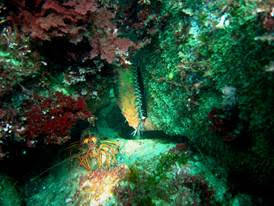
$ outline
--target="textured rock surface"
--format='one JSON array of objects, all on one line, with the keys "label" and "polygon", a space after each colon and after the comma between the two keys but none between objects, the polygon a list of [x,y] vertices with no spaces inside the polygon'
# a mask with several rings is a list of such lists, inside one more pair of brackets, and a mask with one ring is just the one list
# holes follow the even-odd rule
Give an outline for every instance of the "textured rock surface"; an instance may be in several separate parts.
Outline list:
[{"label": "textured rock surface", "polygon": [[18,191],[17,192],[16,184],[12,179],[4,175],[0,174],[0,205],[3,206],[20,206],[22,203],[21,197]]}]

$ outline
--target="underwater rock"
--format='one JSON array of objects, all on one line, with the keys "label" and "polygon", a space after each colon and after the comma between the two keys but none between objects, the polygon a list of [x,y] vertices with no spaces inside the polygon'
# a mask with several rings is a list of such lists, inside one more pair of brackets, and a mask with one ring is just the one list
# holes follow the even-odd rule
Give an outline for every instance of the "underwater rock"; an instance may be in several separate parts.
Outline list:
[{"label": "underwater rock", "polygon": [[11,94],[18,85],[28,79],[38,76],[41,71],[42,59],[36,50],[31,47],[30,39],[26,36],[20,35],[18,31],[10,26],[6,26],[5,28],[0,29],[0,99],[7,95]]},{"label": "underwater rock", "polygon": [[[118,139],[113,141],[120,145],[120,153],[117,158],[117,164],[108,169],[104,168],[91,171],[87,171],[79,165],[78,159],[71,159],[71,161],[65,161],[57,166],[49,170],[49,175],[46,177],[39,176],[28,182],[25,188],[27,196],[26,198],[27,206],[41,206],[41,201],[46,205],[84,205],[86,204],[91,206],[98,205],[107,205],[107,202],[114,201],[114,191],[121,179],[126,178],[129,171],[128,167],[137,164],[137,162],[149,163],[151,165],[148,160],[156,158],[160,155],[172,148],[175,144],[169,144],[161,143],[155,140],[136,140],[130,140]],[[151,152],[152,147],[155,152]],[[76,164],[72,164],[73,160]],[[143,167],[147,167],[145,163]],[[133,144],[136,147],[132,148]]]},{"label": "underwater rock", "polygon": [[132,130],[128,125],[124,117],[121,112],[121,111],[116,102],[113,102],[109,104],[110,105],[104,107],[97,111],[98,112],[96,115],[98,119],[97,118],[96,125],[96,129],[99,136],[111,138],[115,138],[120,137],[129,138],[132,131]]},{"label": "underwater rock", "polygon": [[[189,205],[224,205],[232,195],[228,191],[226,170],[218,166],[213,159],[198,154],[194,155],[187,145],[181,144],[165,143],[154,139],[134,140],[117,139],[113,141],[120,145],[120,151],[117,157],[117,164],[113,165],[109,168],[92,169],[92,171],[88,171],[78,165],[68,161],[64,162],[57,167],[50,169],[48,177],[38,177],[29,182],[25,190],[28,195],[26,201],[28,206],[41,206],[41,200],[46,205],[79,205],[98,206],[135,204],[138,205],[166,205],[171,206],[180,205],[184,206]],[[28,193],[29,189],[33,192]]]},{"label": "underwater rock", "polygon": [[[204,153],[213,157],[221,164],[226,165],[234,175],[242,176],[243,184],[246,189],[255,188],[259,185],[270,188],[274,181],[272,174],[274,170],[273,141],[273,98],[273,75],[270,75],[272,69],[266,70],[273,60],[273,41],[257,41],[256,37],[263,35],[271,35],[269,31],[263,28],[263,20],[266,15],[268,19],[271,8],[270,3],[265,2],[266,11],[259,14],[255,12],[259,7],[258,2],[212,1],[208,2],[186,1],[170,3],[170,1],[162,1],[161,15],[168,14],[163,30],[155,35],[153,43],[138,51],[135,57],[141,68],[148,101],[147,105],[149,112],[149,118],[155,127],[167,134],[187,137],[192,144]],[[212,130],[210,117],[214,109],[226,111],[215,119],[215,130]],[[215,27],[221,27],[219,23],[223,24],[221,30]],[[250,182],[250,186],[245,185]]]},{"label": "underwater rock", "polygon": [[79,188],[80,192],[79,198],[82,206],[83,205],[98,206],[105,205],[109,200],[109,199],[113,198],[113,194],[115,189],[119,184],[120,181],[126,177],[129,173],[129,169],[126,165],[122,165],[112,169],[103,171],[99,171],[99,170],[91,172],[91,173],[85,176],[81,179],[80,186]]},{"label": "underwater rock", "polygon": [[18,191],[16,187],[16,183],[10,178],[2,174],[0,174],[0,205],[3,206],[21,206],[22,204],[22,198]]},{"label": "underwater rock", "polygon": [[232,205],[230,206],[246,206],[253,205],[252,202],[251,197],[249,195],[245,194],[238,194],[240,195],[236,195],[232,200],[230,204]]}]

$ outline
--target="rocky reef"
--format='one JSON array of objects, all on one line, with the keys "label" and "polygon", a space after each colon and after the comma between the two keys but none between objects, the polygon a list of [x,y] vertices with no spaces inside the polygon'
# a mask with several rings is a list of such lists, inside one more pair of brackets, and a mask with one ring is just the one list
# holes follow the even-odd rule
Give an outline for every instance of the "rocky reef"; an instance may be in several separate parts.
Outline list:
[{"label": "rocky reef", "polygon": [[272,198],[266,191],[274,191],[274,157],[273,148],[274,120],[273,115],[274,93],[273,64],[274,5],[271,0],[236,1],[226,0],[153,0],[27,0],[0,1],[0,206],[93,205],[229,205],[271,205]]}]

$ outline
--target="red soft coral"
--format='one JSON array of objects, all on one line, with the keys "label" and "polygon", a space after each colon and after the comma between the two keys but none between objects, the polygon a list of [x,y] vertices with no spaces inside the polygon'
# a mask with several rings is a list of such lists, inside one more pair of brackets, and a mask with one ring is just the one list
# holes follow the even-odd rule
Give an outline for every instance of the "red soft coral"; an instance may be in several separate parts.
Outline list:
[{"label": "red soft coral", "polygon": [[[87,58],[91,59],[97,56],[111,64],[115,60],[116,56],[125,57],[127,52],[130,47],[134,47],[136,46],[131,40],[123,38],[119,38],[117,34],[118,29],[112,21],[115,16],[115,13],[110,11],[105,8],[98,8],[96,0],[71,0],[61,3],[56,0],[49,0],[44,2],[38,1],[37,2],[36,6],[40,5],[40,8],[30,10],[23,3],[17,4],[20,9],[19,15],[15,15],[11,16],[11,20],[22,26],[23,32],[28,33],[33,39],[45,41],[50,41],[55,38],[66,38],[71,43],[77,44],[83,40],[83,36],[89,23],[92,22],[91,29],[93,35],[87,37],[89,41],[91,48],[90,54]],[[19,0],[12,0],[16,2]]]},{"label": "red soft coral", "polygon": [[90,26],[89,31],[94,35],[85,36],[88,40],[91,50],[92,51],[84,51],[84,53],[89,53],[88,59],[91,59],[97,56],[111,64],[118,57],[125,59],[127,52],[130,47],[138,48],[131,40],[118,37],[118,28],[112,21],[115,16],[115,12],[108,10],[105,8],[98,8],[96,0],[72,0],[62,3],[56,0],[38,1],[35,5],[39,8],[31,9],[27,8],[24,3],[17,3],[20,0],[13,0],[18,5],[19,11],[18,15],[11,15],[10,19],[18,25],[22,25],[22,30],[36,40],[49,41],[58,38],[66,38],[70,43],[77,44],[82,41],[86,32],[89,25]]},{"label": "red soft coral", "polygon": [[126,55],[126,53],[130,47],[136,48],[136,44],[130,40],[125,38],[119,38],[117,34],[117,27],[111,22],[115,15],[112,13],[103,8],[97,11],[97,15],[93,16],[94,30],[94,35],[90,43],[93,49],[92,49],[90,53],[90,57],[93,58],[97,56],[101,56],[101,59],[105,60],[109,63],[112,63],[115,59],[116,56],[120,56]]},{"label": "red soft coral", "polygon": [[69,138],[69,134],[70,130],[75,123],[79,119],[85,120],[92,116],[88,110],[84,99],[82,98],[74,99],[70,96],[66,96],[60,93],[56,93],[52,99],[48,98],[38,97],[35,98],[40,102],[37,104],[32,106],[28,109],[26,114],[27,118],[27,137],[33,139],[39,137],[43,137],[45,143],[50,144],[60,144],[65,142]]},{"label": "red soft coral", "polygon": [[102,60],[106,60],[108,63],[112,63],[117,55],[120,56],[126,55],[126,53],[130,47],[135,47],[136,45],[131,41],[127,39],[117,37],[117,36],[113,34],[109,34],[109,35],[100,38],[96,38],[92,40],[91,45],[93,49],[90,54],[91,58],[95,57],[96,56],[100,56]]},{"label": "red soft coral", "polygon": [[[18,16],[11,16],[10,19],[23,25],[22,29],[25,33],[29,33],[33,39],[44,40],[50,40],[57,37],[66,37],[70,42],[75,43],[82,40],[82,35],[80,31],[85,31],[91,13],[97,9],[97,5],[95,0],[71,0],[67,2],[62,4],[55,0],[49,0],[44,3],[40,9],[35,10],[31,10],[26,7],[24,3],[19,4],[20,12]],[[36,6],[40,5],[42,1],[37,1]],[[77,33],[78,37],[76,38],[75,37]],[[16,3],[18,1],[14,0]]]}]

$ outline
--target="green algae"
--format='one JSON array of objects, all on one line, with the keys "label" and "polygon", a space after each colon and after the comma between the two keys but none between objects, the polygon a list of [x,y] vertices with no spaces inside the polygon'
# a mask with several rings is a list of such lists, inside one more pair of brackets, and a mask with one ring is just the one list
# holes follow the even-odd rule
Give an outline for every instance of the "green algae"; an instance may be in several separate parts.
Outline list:
[{"label": "green algae", "polygon": [[4,175],[0,174],[0,205],[3,206],[21,206],[22,204],[22,197],[18,191],[15,183],[12,179]]}]

